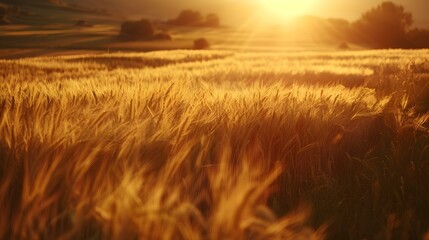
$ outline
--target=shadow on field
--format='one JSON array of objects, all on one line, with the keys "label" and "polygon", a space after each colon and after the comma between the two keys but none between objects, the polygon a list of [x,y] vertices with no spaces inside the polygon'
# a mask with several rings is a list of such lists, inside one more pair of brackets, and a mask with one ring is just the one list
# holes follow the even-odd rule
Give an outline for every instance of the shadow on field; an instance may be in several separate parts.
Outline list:
[{"label": "shadow on field", "polygon": [[171,59],[163,57],[145,57],[139,56],[133,57],[111,56],[107,55],[103,56],[90,57],[74,58],[66,61],[66,62],[79,63],[87,63],[98,64],[110,70],[115,69],[121,68],[128,69],[149,67],[152,68],[162,67],[170,65],[174,65],[184,63],[201,62],[214,60],[227,58],[229,56],[220,54],[218,55],[200,55],[188,56],[183,58],[177,59]]}]

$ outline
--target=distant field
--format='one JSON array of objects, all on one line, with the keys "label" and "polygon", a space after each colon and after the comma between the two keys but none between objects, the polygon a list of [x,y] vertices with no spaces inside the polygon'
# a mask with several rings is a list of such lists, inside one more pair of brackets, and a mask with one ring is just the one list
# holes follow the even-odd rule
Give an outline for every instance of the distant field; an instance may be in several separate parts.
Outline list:
[{"label": "distant field", "polygon": [[[73,11],[54,6],[44,8],[37,5],[24,8],[29,12],[29,16],[19,16],[12,19],[12,24],[0,26],[0,58],[6,58],[11,59],[15,58],[60,55],[73,55],[87,51],[87,53],[132,52],[143,52],[163,50],[179,50],[194,49],[193,43],[196,39],[205,38],[210,42],[211,49],[216,50],[248,51],[257,52],[322,51],[331,51],[336,49],[340,41],[332,36],[325,32],[318,32],[314,27],[309,30],[305,30],[307,25],[287,26],[274,26],[258,25],[252,22],[241,26],[223,26],[215,28],[173,26],[154,20],[158,32],[165,32],[171,35],[173,41],[152,41],[148,40],[134,41],[124,41],[119,39],[120,27],[126,18],[104,14],[94,14],[78,11]],[[85,21],[89,26],[76,26],[78,20]],[[360,50],[364,48],[353,45],[349,46],[354,50]]]},{"label": "distant field", "polygon": [[169,51],[142,53],[95,54],[10,60],[0,60],[0,239],[310,239],[385,239],[408,236],[410,240],[421,238],[429,229],[429,152],[428,112],[429,51],[387,51],[256,53],[242,53],[225,51]]},{"label": "distant field", "polygon": [[[0,58],[11,58],[44,56],[58,53],[54,55],[69,55],[84,51],[102,53],[123,51],[136,52],[142,52],[162,50],[193,49],[193,41],[203,37],[209,40],[212,50],[236,50],[259,52],[276,52],[281,51],[285,52],[306,50],[331,51],[336,49],[338,42],[330,40],[314,40],[307,36],[290,38],[286,33],[279,33],[274,36],[264,32],[254,32],[233,27],[208,28],[177,27],[160,25],[160,31],[166,31],[172,35],[173,41],[120,41],[118,37],[121,23],[118,19],[116,23],[102,24],[97,24],[92,27],[78,27],[71,24],[50,24],[38,26],[30,25],[21,25],[1,26],[0,37]],[[354,50],[362,47],[352,46]]]}]

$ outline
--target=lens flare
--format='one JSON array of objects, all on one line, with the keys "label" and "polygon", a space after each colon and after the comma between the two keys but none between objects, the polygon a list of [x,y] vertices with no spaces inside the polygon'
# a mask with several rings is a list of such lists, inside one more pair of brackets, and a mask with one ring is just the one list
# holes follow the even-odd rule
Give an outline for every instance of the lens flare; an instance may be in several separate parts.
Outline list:
[{"label": "lens flare", "polygon": [[262,9],[268,14],[269,14],[273,17],[287,19],[301,15],[308,14],[310,10],[314,5],[315,0],[257,0],[260,4]]}]

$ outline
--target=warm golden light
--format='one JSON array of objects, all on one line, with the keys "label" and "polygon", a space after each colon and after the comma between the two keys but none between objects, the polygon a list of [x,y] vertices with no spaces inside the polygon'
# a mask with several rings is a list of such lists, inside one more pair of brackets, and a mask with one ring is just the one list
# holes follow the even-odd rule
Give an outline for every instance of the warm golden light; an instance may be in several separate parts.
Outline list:
[{"label": "warm golden light", "polygon": [[429,0],[53,0],[0,0],[0,239],[157,240],[193,239],[197,240],[336,239],[429,239]]},{"label": "warm golden light", "polygon": [[263,10],[272,16],[278,19],[286,20],[292,17],[294,17],[307,14],[311,9],[314,4],[313,3],[317,0],[298,0],[300,1],[292,0],[258,0]]}]

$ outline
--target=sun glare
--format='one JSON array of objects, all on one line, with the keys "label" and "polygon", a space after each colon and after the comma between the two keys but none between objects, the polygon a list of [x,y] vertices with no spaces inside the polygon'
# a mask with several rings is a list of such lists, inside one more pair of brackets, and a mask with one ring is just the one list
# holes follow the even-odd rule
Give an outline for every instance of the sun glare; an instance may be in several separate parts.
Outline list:
[{"label": "sun glare", "polygon": [[308,13],[314,4],[313,3],[317,0],[261,0],[257,0],[264,11],[272,17],[275,17],[276,19],[285,20],[301,15],[304,15]]}]

